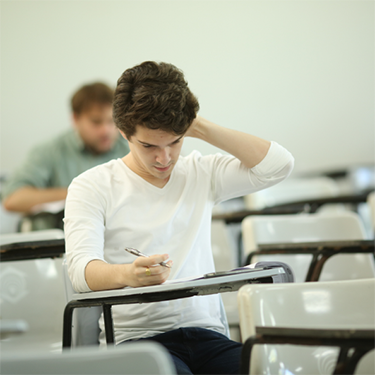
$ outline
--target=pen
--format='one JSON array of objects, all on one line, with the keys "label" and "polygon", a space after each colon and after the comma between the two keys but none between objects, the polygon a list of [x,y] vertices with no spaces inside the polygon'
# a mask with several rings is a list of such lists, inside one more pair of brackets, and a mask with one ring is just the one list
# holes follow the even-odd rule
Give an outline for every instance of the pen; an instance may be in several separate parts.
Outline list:
[{"label": "pen", "polygon": [[[143,253],[136,249],[130,247],[126,247],[125,250],[130,253],[136,256],[149,257],[149,256]],[[162,262],[158,264],[168,268],[172,268],[167,263],[163,262]]]}]

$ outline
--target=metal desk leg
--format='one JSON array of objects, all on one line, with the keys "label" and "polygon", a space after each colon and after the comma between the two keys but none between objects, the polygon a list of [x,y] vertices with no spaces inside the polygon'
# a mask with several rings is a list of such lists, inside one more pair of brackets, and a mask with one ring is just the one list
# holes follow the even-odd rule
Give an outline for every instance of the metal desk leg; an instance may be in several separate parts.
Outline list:
[{"label": "metal desk leg", "polygon": [[344,348],[340,348],[340,353],[333,373],[334,375],[343,374],[354,374],[356,368],[358,363],[363,356],[372,349],[370,348],[362,349],[364,348],[351,348],[355,351],[350,355],[349,354],[350,348]]},{"label": "metal desk leg", "polygon": [[72,334],[72,323],[73,313],[75,306],[74,306],[69,303],[68,303],[65,308],[64,312],[63,321],[63,333],[62,344],[63,348],[70,348],[71,346]]},{"label": "metal desk leg", "polygon": [[242,350],[241,355],[240,374],[244,375],[248,375],[250,372],[250,363],[251,353],[256,340],[256,338],[254,337],[250,337],[244,342]]},{"label": "metal desk leg", "polygon": [[113,326],[112,309],[111,311],[112,306],[111,305],[103,304],[103,313],[104,317],[105,331],[107,344],[114,344],[114,330]]}]

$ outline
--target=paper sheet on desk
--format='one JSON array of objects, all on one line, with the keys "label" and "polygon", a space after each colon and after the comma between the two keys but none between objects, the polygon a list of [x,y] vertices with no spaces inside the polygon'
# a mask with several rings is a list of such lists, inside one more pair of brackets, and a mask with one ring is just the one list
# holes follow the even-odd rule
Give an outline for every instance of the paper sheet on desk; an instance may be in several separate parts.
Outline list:
[{"label": "paper sheet on desk", "polygon": [[[237,268],[227,271],[219,272],[215,273],[213,272],[211,277],[217,277],[234,274],[245,272],[257,268],[257,269],[282,267],[286,273],[282,274],[279,274],[275,276],[272,276],[274,284],[275,283],[294,282],[294,276],[292,271],[290,267],[286,264],[282,262],[278,262],[262,261],[264,262],[259,262]],[[190,281],[202,279],[207,278],[208,273],[205,275],[201,275],[190,277],[180,278],[171,280],[167,280],[164,284],[169,284]]]},{"label": "paper sheet on desk", "polygon": [[[227,276],[227,275],[236,274],[243,272],[249,271],[254,268],[253,265],[248,265],[250,266],[246,266],[234,269],[227,271],[212,272],[212,277]],[[198,280],[207,278],[207,276],[205,275],[211,275],[209,274],[204,274],[204,275],[200,275],[189,277],[173,279],[174,280],[168,280],[163,284],[169,284],[182,282]],[[216,275],[218,276],[214,276],[214,274]]]},{"label": "paper sheet on desk", "polygon": [[169,280],[167,280],[162,284],[170,284],[182,282],[191,281],[200,279],[204,279],[203,278],[202,274],[201,276],[197,276],[181,278]]}]

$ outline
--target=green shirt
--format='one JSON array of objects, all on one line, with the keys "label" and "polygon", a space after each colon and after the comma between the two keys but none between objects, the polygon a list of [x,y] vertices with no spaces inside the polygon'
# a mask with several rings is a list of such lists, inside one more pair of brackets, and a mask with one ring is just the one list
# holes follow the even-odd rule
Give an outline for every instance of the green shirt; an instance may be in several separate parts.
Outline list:
[{"label": "green shirt", "polygon": [[20,188],[27,186],[32,186],[37,188],[68,187],[74,178],[85,171],[100,164],[125,156],[129,151],[128,143],[120,135],[112,149],[106,153],[100,154],[94,154],[87,150],[82,140],[73,128],[52,140],[39,145],[32,149],[28,155],[24,164],[18,168],[12,176],[6,181],[2,191],[2,198],[4,198]]}]

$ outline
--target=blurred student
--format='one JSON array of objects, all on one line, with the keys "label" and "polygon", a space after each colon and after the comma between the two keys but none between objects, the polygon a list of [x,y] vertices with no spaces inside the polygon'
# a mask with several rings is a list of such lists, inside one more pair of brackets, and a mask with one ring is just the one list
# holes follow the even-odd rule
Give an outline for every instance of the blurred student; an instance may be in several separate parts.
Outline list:
[{"label": "blurred student", "polygon": [[[2,192],[3,204],[6,210],[19,212],[28,215],[32,213],[43,204],[58,201],[65,200],[67,193],[67,188],[74,178],[88,169],[116,158],[122,157],[129,152],[128,142],[120,136],[118,130],[113,121],[112,114],[113,89],[102,83],[99,82],[85,85],[75,92],[71,99],[71,104],[73,127],[55,138],[33,148],[24,162],[6,182]],[[36,216],[30,229],[34,230],[58,227],[62,228],[62,215],[58,216],[47,214]]]}]

